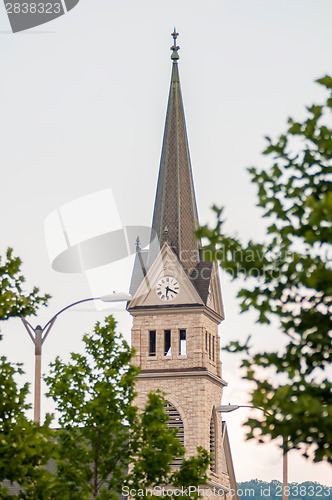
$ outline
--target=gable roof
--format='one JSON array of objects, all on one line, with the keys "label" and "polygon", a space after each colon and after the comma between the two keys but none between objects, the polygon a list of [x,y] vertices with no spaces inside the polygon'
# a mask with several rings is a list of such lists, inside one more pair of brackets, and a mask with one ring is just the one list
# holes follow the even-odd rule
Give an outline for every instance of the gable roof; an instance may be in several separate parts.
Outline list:
[{"label": "gable roof", "polygon": [[[197,290],[190,279],[187,271],[177,257],[173,250],[166,241],[153,263],[147,271],[142,281],[137,289],[133,298],[128,305],[128,310],[138,307],[146,306],[153,307],[173,307],[187,305],[202,305],[204,304]],[[180,296],[175,298],[171,304],[163,305],[157,296],[155,290],[156,285],[159,279],[166,276],[172,276],[176,278],[182,291]]]},{"label": "gable roof", "polygon": [[234,467],[231,452],[228,433],[227,428],[226,422],[222,420],[222,439],[225,456],[227,470],[228,476],[229,474],[230,487],[234,492],[232,496],[233,500],[239,500],[239,497],[237,493],[237,485],[236,481]]},{"label": "gable roof", "polygon": [[129,291],[130,295],[134,296],[139,287],[143,280],[149,268],[149,250],[140,250],[138,247],[136,250],[136,255],[133,270]]},{"label": "gable roof", "polygon": [[211,277],[213,264],[212,262],[199,262],[195,268],[194,268],[189,276],[190,279],[194,285],[202,299],[205,305],[207,302],[208,297]]}]

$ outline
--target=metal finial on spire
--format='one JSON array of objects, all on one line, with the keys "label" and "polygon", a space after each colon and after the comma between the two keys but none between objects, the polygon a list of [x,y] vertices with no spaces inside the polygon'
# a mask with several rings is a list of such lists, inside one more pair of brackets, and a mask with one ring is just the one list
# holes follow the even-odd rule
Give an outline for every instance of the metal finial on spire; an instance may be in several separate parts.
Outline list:
[{"label": "metal finial on spire", "polygon": [[173,45],[170,50],[172,50],[173,51],[171,57],[171,58],[173,61],[177,61],[179,58],[178,51],[180,47],[176,45],[176,41],[179,34],[177,33],[175,28],[174,27],[174,32],[170,35],[172,36],[174,41]]},{"label": "metal finial on spire", "polygon": [[168,228],[169,227],[165,226],[164,231],[164,242],[165,242],[169,243],[168,232]]},{"label": "metal finial on spire", "polygon": [[141,244],[139,236],[137,236],[136,243],[136,251],[138,252],[141,248]]}]

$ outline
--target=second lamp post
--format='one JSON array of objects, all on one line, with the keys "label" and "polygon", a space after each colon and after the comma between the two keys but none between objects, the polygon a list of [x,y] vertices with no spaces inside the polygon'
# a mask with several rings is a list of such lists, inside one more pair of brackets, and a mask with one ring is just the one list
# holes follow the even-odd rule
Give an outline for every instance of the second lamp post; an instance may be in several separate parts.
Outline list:
[{"label": "second lamp post", "polygon": [[[288,439],[283,435],[283,485],[282,490],[283,494],[282,496],[282,500],[288,500],[287,486],[288,488],[288,474],[287,445]],[[216,407],[216,412],[224,413],[231,412],[240,408],[247,408],[258,409],[264,412],[265,416],[269,414],[262,408],[253,406],[245,405],[234,405],[228,404],[230,405],[221,405]]]}]

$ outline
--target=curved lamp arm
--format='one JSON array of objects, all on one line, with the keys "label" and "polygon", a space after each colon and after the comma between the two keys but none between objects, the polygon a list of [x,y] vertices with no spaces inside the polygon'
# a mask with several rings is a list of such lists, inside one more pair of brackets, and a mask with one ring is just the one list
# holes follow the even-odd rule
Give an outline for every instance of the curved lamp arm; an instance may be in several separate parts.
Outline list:
[{"label": "curved lamp arm", "polygon": [[[65,307],[55,314],[46,324],[43,328],[38,325],[35,329],[25,318],[21,318],[21,319],[31,339],[35,345],[35,347],[37,343],[43,344],[51,329],[54,323],[58,316],[68,309],[79,304],[91,301],[100,300],[104,302],[114,302],[129,301],[133,298],[130,294],[124,293],[113,293],[111,294],[94,298],[89,298],[80,300],[73,303]],[[37,335],[37,330],[41,337],[37,338],[39,335]],[[34,332],[35,336],[31,333]]]},{"label": "curved lamp arm", "polygon": [[35,346],[35,384],[34,407],[34,421],[40,423],[41,392],[41,368],[42,346],[52,327],[58,316],[68,309],[81,303],[96,300],[100,300],[104,302],[110,302],[129,301],[132,299],[131,295],[124,293],[115,293],[96,298],[89,298],[77,301],[63,308],[50,319],[43,328],[39,325],[34,328],[25,318],[21,318],[22,321],[29,335]]}]

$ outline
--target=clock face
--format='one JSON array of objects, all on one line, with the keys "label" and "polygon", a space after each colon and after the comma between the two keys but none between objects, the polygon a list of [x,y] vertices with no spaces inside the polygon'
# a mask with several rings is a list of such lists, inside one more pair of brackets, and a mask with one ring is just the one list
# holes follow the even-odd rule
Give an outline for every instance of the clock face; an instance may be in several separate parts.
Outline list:
[{"label": "clock face", "polygon": [[179,293],[180,289],[178,281],[173,277],[165,276],[158,281],[156,287],[156,293],[158,297],[162,300],[166,302],[174,300]]}]

